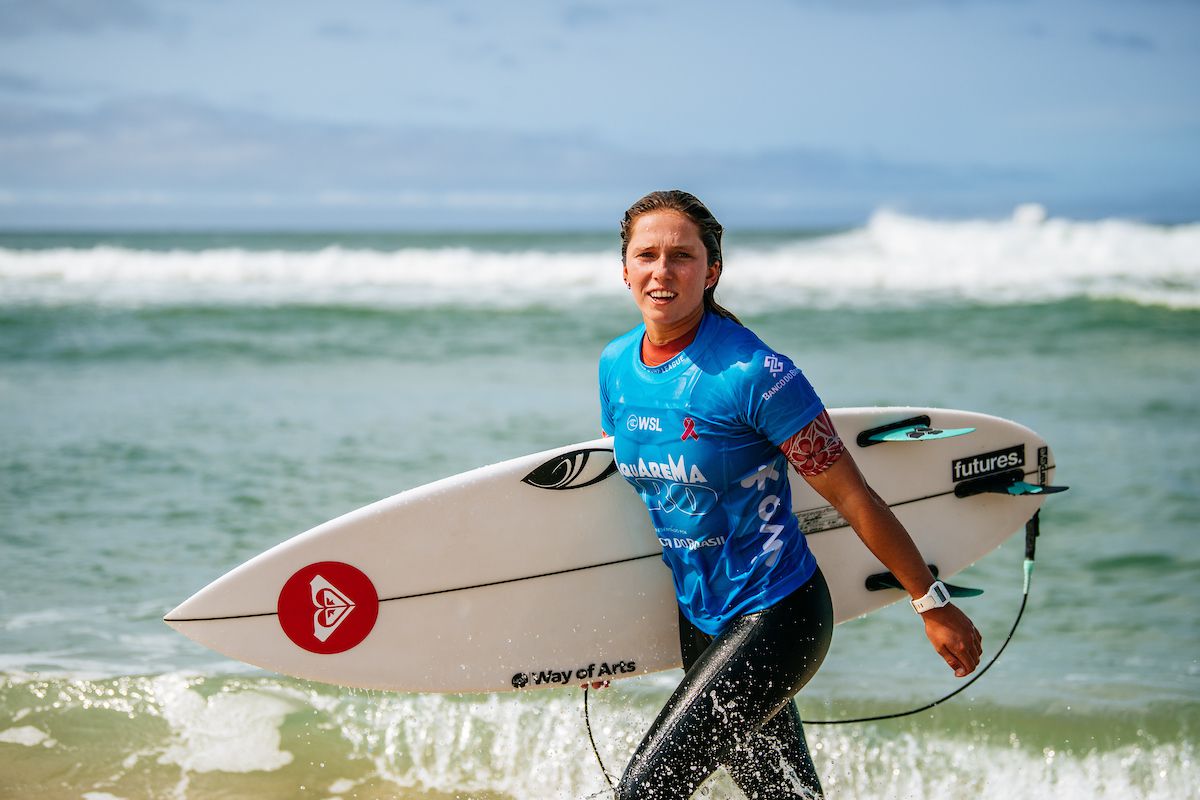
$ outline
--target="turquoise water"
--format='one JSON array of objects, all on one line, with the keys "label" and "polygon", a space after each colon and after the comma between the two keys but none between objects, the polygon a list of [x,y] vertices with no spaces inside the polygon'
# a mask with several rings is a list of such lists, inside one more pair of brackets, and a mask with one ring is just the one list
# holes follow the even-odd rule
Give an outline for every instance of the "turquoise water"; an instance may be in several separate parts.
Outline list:
[{"label": "turquoise water", "polygon": [[[0,238],[0,614],[0,797],[109,798],[578,798],[605,788],[585,735],[579,690],[471,697],[382,694],[309,684],[233,663],[167,629],[160,616],[216,576],[284,538],[367,502],[474,466],[596,435],[595,359],[604,342],[637,322],[620,280],[613,237],[590,235],[211,235],[71,238],[48,235]],[[1020,420],[1050,440],[1068,493],[1048,499],[1029,609],[1012,645],[988,675],[949,704],[906,720],[809,730],[829,798],[1197,798],[1200,719],[1200,559],[1193,544],[1200,525],[1200,252],[1198,228],[1052,220],[948,223],[883,216],[859,231],[731,235],[723,298],[768,342],[796,358],[830,406],[913,404],[969,408]],[[800,700],[805,717],[850,717],[918,705],[955,687],[907,610],[897,607],[839,627],[830,658]],[[618,771],[679,675],[665,674],[621,682],[593,698],[592,721],[607,766]],[[963,601],[994,651],[1020,605],[1022,547],[1018,537],[956,581],[986,588],[983,598]],[[738,797],[719,775],[707,796]]]}]

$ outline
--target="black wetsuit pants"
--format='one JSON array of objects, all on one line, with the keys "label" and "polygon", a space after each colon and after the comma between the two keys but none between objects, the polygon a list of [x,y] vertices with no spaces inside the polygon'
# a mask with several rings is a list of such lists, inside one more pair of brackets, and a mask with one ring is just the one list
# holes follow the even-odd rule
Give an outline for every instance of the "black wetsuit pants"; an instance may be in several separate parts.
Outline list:
[{"label": "black wetsuit pants", "polygon": [[718,766],[724,765],[750,800],[823,796],[792,697],[814,676],[828,649],[833,631],[832,607],[826,583],[819,570],[806,584],[767,610],[739,616],[716,638],[706,635],[680,615],[680,637],[685,676],[638,747],[623,776],[617,793],[622,800],[686,800]]}]

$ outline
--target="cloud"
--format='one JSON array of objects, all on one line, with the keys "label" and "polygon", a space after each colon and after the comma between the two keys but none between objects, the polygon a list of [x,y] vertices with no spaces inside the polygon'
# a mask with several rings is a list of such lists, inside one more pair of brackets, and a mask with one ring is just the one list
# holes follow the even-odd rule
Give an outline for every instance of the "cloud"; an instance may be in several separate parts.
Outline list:
[{"label": "cloud", "polygon": [[360,28],[343,22],[331,21],[320,25],[316,30],[316,35],[321,38],[344,42],[351,42],[360,41],[366,38],[367,34]]},{"label": "cloud", "polygon": [[45,85],[38,79],[10,72],[0,72],[0,92],[15,94],[38,94],[46,91]]},{"label": "cloud", "polygon": [[789,0],[794,5],[806,8],[815,8],[855,14],[899,13],[930,8],[940,9],[947,8],[960,8],[986,6],[997,6],[1020,7],[1028,5],[1028,0],[849,0]]},{"label": "cloud", "polygon": [[565,6],[562,10],[562,19],[567,26],[573,28],[585,28],[611,21],[620,12],[607,5],[592,3],[572,3]]},{"label": "cloud", "polygon": [[1154,52],[1157,48],[1155,42],[1147,37],[1137,33],[1116,31],[1104,29],[1093,30],[1090,39],[1092,43],[1103,47],[1142,53]]},{"label": "cloud", "polygon": [[54,110],[18,103],[0,104],[0,190],[10,222],[14,211],[25,207],[134,208],[225,208],[232,220],[244,222],[236,208],[253,212],[304,209],[343,214],[349,219],[390,218],[399,210],[431,210],[470,215],[492,208],[519,220],[607,215],[649,189],[678,186],[735,198],[744,206],[779,214],[796,209],[837,209],[843,216],[865,214],[881,201],[897,204],[927,194],[979,193],[989,187],[1020,186],[1040,176],[985,166],[953,169],[926,164],[897,162],[818,149],[785,149],[747,154],[708,152],[634,152],[585,137],[444,128],[408,128],[329,124],[277,117],[255,111],[218,108],[179,97],[143,97],[111,103],[86,112]]},{"label": "cloud", "polygon": [[50,81],[18,72],[0,71],[0,93],[19,96],[23,99],[35,100],[53,97],[77,96],[95,91],[97,86],[84,83],[57,81]]},{"label": "cloud", "polygon": [[179,19],[165,17],[140,0],[45,0],[0,0],[0,37],[14,38],[47,33],[92,34],[107,29],[130,29],[137,30],[158,29],[177,24]]}]

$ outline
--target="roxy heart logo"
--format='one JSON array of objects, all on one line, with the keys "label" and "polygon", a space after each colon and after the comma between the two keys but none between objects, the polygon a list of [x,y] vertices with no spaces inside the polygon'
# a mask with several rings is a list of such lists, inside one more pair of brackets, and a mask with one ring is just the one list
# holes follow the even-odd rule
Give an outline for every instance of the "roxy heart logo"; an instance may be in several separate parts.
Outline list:
[{"label": "roxy heart logo", "polygon": [[317,610],[313,616],[313,637],[325,643],[355,608],[354,602],[331,584],[322,575],[316,575],[310,582],[312,601]]},{"label": "roxy heart logo", "polygon": [[295,572],[281,588],[278,600],[278,617],[283,631],[294,644],[310,652],[326,655],[343,652],[359,645],[369,635],[377,620],[379,608],[378,593],[370,580],[360,569],[342,562],[326,561],[308,565]]}]

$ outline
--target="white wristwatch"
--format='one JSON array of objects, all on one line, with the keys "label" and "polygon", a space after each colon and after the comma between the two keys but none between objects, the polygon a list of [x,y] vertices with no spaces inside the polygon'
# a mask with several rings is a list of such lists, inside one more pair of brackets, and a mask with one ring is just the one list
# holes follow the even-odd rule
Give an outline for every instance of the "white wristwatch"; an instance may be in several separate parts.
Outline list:
[{"label": "white wristwatch", "polygon": [[915,611],[919,614],[931,609],[943,607],[951,602],[949,593],[944,584],[939,580],[935,580],[925,595],[919,599],[909,600]]}]

